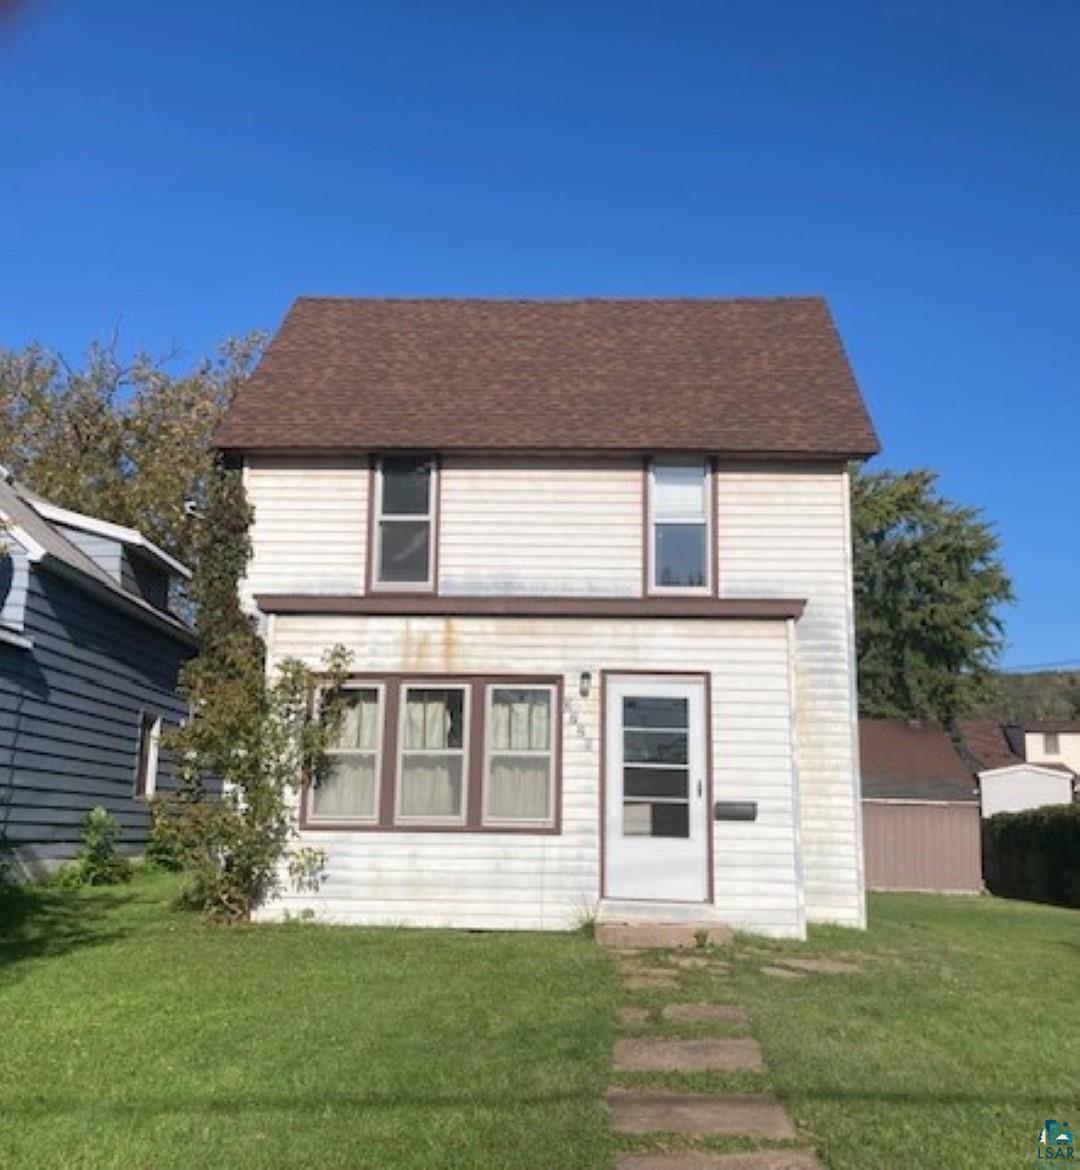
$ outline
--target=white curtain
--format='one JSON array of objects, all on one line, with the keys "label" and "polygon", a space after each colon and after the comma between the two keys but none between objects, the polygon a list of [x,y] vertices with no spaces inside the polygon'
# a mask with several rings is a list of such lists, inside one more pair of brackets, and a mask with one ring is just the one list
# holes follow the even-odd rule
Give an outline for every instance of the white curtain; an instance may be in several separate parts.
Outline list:
[{"label": "white curtain", "polygon": [[400,797],[400,814],[406,817],[427,818],[448,818],[460,816],[463,808],[462,757],[458,755],[428,755],[416,753],[405,753],[403,760]]},{"label": "white curtain", "polygon": [[488,814],[493,819],[510,820],[543,821],[550,818],[550,772],[551,762],[549,756],[516,756],[507,754],[492,757],[489,777]]},{"label": "white curtain", "polygon": [[460,749],[462,745],[464,694],[461,690],[443,690],[412,688],[407,692],[405,718],[404,749],[435,751],[450,749]]},{"label": "white curtain", "polygon": [[328,773],[312,791],[312,813],[317,817],[344,819],[351,818],[373,819],[376,811],[376,753],[331,755]]},{"label": "white curtain", "polygon": [[499,688],[492,692],[489,737],[490,758],[488,779],[487,814],[491,819],[521,821],[545,821],[551,818],[552,727],[551,692],[545,689]]},{"label": "white curtain", "polygon": [[378,720],[379,714],[378,691],[374,689],[350,689],[343,692],[344,709],[336,746],[345,749],[375,749],[378,741]]}]

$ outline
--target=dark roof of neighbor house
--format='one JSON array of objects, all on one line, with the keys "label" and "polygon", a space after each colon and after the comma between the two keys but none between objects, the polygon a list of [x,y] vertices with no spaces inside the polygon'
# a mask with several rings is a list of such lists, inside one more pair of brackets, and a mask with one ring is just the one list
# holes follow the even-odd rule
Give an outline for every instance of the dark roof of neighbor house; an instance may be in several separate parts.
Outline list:
[{"label": "dark roof of neighbor house", "polygon": [[[962,720],[957,724],[962,743],[971,759],[972,766],[977,770],[986,770],[1011,766],[1024,762],[1022,729],[991,720]],[[1014,732],[1019,730],[1019,740]]]},{"label": "dark roof of neighbor house", "polygon": [[215,438],[225,450],[370,450],[673,451],[841,458],[869,456],[880,446],[827,305],[822,298],[517,300],[302,298],[294,303],[251,379],[241,388]]},{"label": "dark roof of neighbor house", "polygon": [[31,558],[95,594],[107,603],[125,609],[151,624],[167,629],[188,642],[194,643],[194,633],[188,625],[171,613],[163,612],[129,591],[85,552],[76,545],[51,521],[38,510],[41,505],[51,506],[48,502],[12,477],[5,468],[0,467],[0,515],[14,540],[34,546]]},{"label": "dark roof of neighbor house", "polygon": [[978,801],[974,777],[959,755],[946,731],[936,725],[899,720],[863,718],[859,720],[862,791],[863,798],[939,801]]},{"label": "dark roof of neighbor house", "polygon": [[1023,725],[1025,731],[1038,732],[1047,732],[1080,733],[1080,721],[1063,719],[1057,720],[1049,719],[1027,722]]}]

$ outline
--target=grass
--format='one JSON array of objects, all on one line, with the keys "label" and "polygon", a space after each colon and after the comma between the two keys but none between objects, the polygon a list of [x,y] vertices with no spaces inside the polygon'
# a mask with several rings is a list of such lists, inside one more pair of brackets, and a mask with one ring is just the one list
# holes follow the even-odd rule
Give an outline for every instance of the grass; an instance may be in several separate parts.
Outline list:
[{"label": "grass", "polygon": [[[1048,1116],[1080,1128],[1080,912],[993,899],[874,896],[868,933],[816,928],[807,943],[772,943],[745,936],[715,955],[728,969],[679,971],[677,988],[621,992],[611,959],[585,937],[345,929],[299,925],[221,930],[171,908],[172,879],[146,875],[131,886],[105,891],[22,890],[0,895],[0,1017],[4,1022],[4,1059],[0,1064],[0,1166],[164,1170],[189,1166],[537,1170],[610,1168],[615,1149],[753,1149],[737,1139],[616,1138],[609,1134],[600,1097],[609,1082],[615,999],[655,1009],[650,1019],[625,1031],[640,1035],[733,1034],[737,1026],[669,1023],[655,1014],[667,1001],[743,1002],[767,1057],[767,1074],[626,1074],[618,1082],[710,1092],[773,1090],[786,1099],[809,1145],[835,1170],[932,1166],[1002,1168],[1034,1162],[1037,1132]],[[856,973],[773,979],[762,968],[799,956],[837,956],[857,966]],[[673,958],[655,953],[640,962],[667,966]]]},{"label": "grass", "polygon": [[[870,928],[865,934],[825,927],[814,931],[808,944],[763,944],[746,940],[737,946],[733,980],[736,993],[748,1006],[768,1062],[773,1088],[786,1098],[798,1122],[815,1136],[818,1150],[832,1170],[945,1165],[986,1170],[1034,1163],[1038,1133],[1046,1117],[1071,1122],[1080,1136],[1080,912],[992,898],[871,895]],[[839,952],[861,965],[862,974],[811,975],[799,980],[774,979],[760,973],[761,961],[804,953],[827,955]]]},{"label": "grass", "polygon": [[585,937],[330,928],[307,925],[217,929],[171,907],[172,878],[141,876],[132,886],[72,893],[47,888],[0,893],[0,1017],[3,1021],[3,1059],[0,1063],[0,1166],[157,1170],[192,1166],[449,1170],[473,1168],[597,1168],[610,1163],[611,1142],[601,1101],[608,1074],[616,977],[605,955]]},{"label": "grass", "polygon": [[[814,1148],[832,1170],[948,1165],[992,1170],[1036,1162],[1036,1139],[1046,1117],[1069,1123],[1080,1136],[1080,912],[990,898],[883,895],[871,896],[869,931],[814,928],[807,943],[770,942],[744,935],[716,956],[730,965],[725,973],[683,972],[677,989],[628,994],[625,1000],[658,1010],[665,1002],[704,1000],[745,1003],[767,1059],[764,1076],[709,1074],[619,1077],[620,1083],[706,1091],[769,1089],[785,1099],[804,1136],[798,1144]],[[657,1135],[619,1140],[624,1149],[749,1149],[753,1143],[733,1139],[704,1141]],[[793,979],[773,977],[763,969],[807,956],[837,959],[854,969],[846,974],[809,973]],[[640,1035],[701,1034],[702,1029],[668,1024],[654,1015],[633,1031]],[[648,963],[668,966],[672,959],[654,953]]]}]

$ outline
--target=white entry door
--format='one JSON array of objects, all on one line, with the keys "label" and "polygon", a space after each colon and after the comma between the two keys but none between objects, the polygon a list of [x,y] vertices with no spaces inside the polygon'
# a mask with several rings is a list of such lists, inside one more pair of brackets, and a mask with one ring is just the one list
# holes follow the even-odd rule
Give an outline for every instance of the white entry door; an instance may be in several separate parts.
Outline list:
[{"label": "white entry door", "polygon": [[608,681],[606,697],[605,896],[609,898],[697,902],[707,900],[707,837],[709,822],[706,811],[706,714],[704,679],[613,675]]}]

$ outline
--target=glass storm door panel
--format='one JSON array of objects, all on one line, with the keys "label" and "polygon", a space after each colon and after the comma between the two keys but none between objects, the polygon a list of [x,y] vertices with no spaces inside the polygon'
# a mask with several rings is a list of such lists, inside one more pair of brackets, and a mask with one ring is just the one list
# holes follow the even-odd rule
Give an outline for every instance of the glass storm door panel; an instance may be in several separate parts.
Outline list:
[{"label": "glass storm door panel", "polygon": [[705,721],[704,681],[700,679],[651,678],[644,676],[616,676],[609,680],[606,697],[605,897],[626,899],[701,902],[707,899],[707,839]]}]

